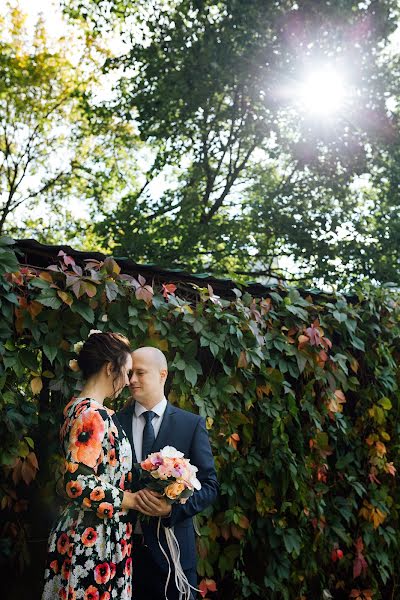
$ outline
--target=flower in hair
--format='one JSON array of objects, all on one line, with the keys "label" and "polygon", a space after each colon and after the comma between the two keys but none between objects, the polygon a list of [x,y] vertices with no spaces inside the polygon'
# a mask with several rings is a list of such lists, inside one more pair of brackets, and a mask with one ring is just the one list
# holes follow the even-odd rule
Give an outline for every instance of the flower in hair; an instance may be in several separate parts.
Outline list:
[{"label": "flower in hair", "polygon": [[77,354],[79,354],[81,351],[84,344],[84,341],[78,341],[80,342],[75,343],[73,347],[74,352]]},{"label": "flower in hair", "polygon": [[69,361],[69,367],[72,371],[77,372],[81,371],[77,360],[75,359],[73,359]]},{"label": "flower in hair", "polygon": [[90,337],[92,334],[103,333],[101,330],[90,330],[88,337]]}]

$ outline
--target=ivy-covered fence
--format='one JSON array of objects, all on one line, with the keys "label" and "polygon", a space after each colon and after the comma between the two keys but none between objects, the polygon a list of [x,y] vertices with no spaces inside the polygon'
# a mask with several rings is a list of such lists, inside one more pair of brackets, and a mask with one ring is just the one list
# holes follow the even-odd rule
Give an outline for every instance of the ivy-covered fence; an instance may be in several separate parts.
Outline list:
[{"label": "ivy-covered fence", "polygon": [[198,567],[203,593],[207,598],[263,598],[293,600],[340,599],[371,600],[400,598],[398,567],[400,494],[397,479],[400,433],[399,410],[400,309],[394,294],[384,290],[367,290],[350,299],[278,288],[259,299],[237,290],[235,300],[218,299],[211,288],[197,288],[190,300],[167,280],[159,289],[150,282],[123,275],[113,258],[77,265],[68,255],[60,255],[57,264],[40,271],[19,265],[10,240],[2,239],[0,249],[1,295],[0,356],[0,471],[0,559],[3,567],[30,575],[11,580],[12,599],[36,597],[40,589],[47,531],[59,502],[53,486],[58,462],[57,439],[60,412],[67,399],[79,388],[78,375],[69,369],[74,343],[86,338],[91,328],[124,332],[134,345],[155,345],[167,353],[170,370],[169,400],[186,409],[198,412],[206,418],[221,484],[219,501],[201,517],[198,544]]}]

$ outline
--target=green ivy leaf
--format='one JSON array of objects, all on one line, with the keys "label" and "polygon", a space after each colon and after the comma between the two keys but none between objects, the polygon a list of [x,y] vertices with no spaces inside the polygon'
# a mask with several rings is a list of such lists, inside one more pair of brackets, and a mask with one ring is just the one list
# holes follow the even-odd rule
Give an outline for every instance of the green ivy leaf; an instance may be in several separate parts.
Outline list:
[{"label": "green ivy leaf", "polygon": [[81,302],[74,302],[71,306],[71,311],[78,314],[83,318],[89,323],[91,324],[93,323],[95,319],[95,315],[93,309],[87,305]]}]

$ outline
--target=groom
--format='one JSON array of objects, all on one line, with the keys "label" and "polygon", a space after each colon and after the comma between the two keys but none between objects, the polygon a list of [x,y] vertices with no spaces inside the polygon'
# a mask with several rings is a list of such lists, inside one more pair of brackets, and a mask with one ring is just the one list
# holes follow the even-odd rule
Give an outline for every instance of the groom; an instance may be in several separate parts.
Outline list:
[{"label": "groom", "polygon": [[[215,501],[218,491],[218,484],[208,436],[203,418],[173,406],[165,398],[164,387],[168,372],[167,362],[163,352],[152,347],[142,347],[132,353],[133,365],[130,388],[134,402],[118,413],[117,417],[131,443],[134,462],[140,462],[151,452],[156,452],[169,444],[182,452],[198,470],[197,476],[202,486],[201,490],[195,491],[185,504],[170,505],[160,495],[141,488],[137,471],[133,469],[133,488],[138,491],[138,509],[144,514],[155,518],[136,522],[134,531],[132,557],[133,578],[132,582],[133,600],[165,600],[165,588],[168,572],[168,562],[159,547],[157,536],[158,517],[161,517],[163,525],[173,528],[180,547],[180,562],[190,584],[197,588],[195,535],[192,517]],[[167,592],[168,600],[179,600],[179,594],[174,583],[174,572],[172,572]],[[165,535],[160,527],[160,538],[164,551],[168,553]]]}]

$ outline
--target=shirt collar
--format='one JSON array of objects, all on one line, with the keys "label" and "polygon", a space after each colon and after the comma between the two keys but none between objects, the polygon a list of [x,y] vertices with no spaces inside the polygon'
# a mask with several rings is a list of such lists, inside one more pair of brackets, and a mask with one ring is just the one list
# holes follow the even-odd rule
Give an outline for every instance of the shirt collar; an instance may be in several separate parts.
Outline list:
[{"label": "shirt collar", "polygon": [[[151,409],[158,417],[162,417],[164,413],[167,406],[167,399],[164,397],[162,400]],[[135,403],[135,414],[137,418],[141,416],[142,414],[148,410],[148,409],[141,404],[137,401]]]}]

